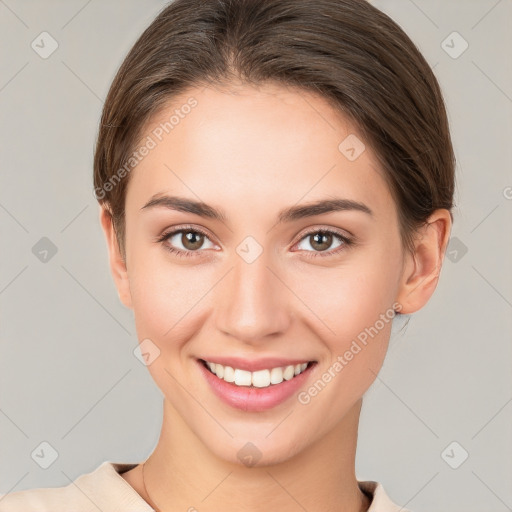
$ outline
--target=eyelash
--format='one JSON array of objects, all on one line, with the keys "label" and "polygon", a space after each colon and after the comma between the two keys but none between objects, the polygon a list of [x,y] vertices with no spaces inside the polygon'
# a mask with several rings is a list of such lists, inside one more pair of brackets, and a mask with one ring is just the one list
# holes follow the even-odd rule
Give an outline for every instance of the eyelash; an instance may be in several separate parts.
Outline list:
[{"label": "eyelash", "polygon": [[[308,258],[325,257],[337,255],[337,254],[355,243],[353,239],[341,234],[337,231],[329,229],[321,229],[317,228],[304,233],[298,242],[302,241],[306,237],[313,234],[331,234],[339,238],[344,243],[335,249],[330,251],[304,251],[307,253],[306,257]],[[192,257],[200,251],[182,251],[164,243],[170,236],[183,232],[189,232],[198,233],[208,238],[210,237],[206,232],[198,228],[191,226],[181,226],[180,228],[171,230],[164,233],[157,239],[157,242],[162,243],[167,251],[179,257]]]}]

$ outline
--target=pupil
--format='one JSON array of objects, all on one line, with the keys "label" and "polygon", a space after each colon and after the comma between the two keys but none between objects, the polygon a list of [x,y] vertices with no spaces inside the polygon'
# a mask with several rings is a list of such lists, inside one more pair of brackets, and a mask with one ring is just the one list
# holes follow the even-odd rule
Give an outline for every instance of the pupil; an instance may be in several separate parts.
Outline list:
[{"label": "pupil", "polygon": [[190,249],[196,249],[200,247],[202,243],[202,234],[194,232],[186,232],[185,237],[186,243],[182,244],[186,247]]},{"label": "pupil", "polygon": [[[329,247],[331,242],[332,236],[331,234],[322,233],[318,233],[313,236],[314,243],[311,245],[321,251],[325,250]],[[327,238],[327,242],[318,242],[317,240],[318,238],[322,239],[323,238]],[[320,245],[320,247],[317,246]]]}]

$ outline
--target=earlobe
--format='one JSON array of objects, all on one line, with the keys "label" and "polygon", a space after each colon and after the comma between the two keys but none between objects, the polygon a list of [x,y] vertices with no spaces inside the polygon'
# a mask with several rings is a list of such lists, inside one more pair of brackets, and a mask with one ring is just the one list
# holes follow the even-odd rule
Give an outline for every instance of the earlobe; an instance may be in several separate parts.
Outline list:
[{"label": "earlobe", "polygon": [[100,205],[99,214],[100,223],[105,234],[109,256],[109,264],[114,283],[117,289],[120,300],[126,307],[132,309],[132,303],[126,264],[120,252],[116,233],[115,232],[110,212],[104,207]]},{"label": "earlobe", "polygon": [[410,314],[416,312],[426,304],[432,295],[437,285],[451,229],[451,219],[450,212],[445,209],[437,209],[429,218],[426,224],[421,230],[415,244],[414,254],[407,254],[397,301],[401,305],[400,314]]}]

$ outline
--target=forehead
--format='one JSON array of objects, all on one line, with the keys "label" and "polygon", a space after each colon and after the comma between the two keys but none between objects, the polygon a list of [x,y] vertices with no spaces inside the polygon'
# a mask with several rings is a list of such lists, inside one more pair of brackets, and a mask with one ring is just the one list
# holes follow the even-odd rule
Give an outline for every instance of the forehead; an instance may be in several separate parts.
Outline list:
[{"label": "forehead", "polygon": [[133,170],[127,196],[127,203],[135,201],[140,208],[151,195],[164,192],[192,196],[208,202],[238,204],[242,209],[259,202],[293,203],[324,198],[330,194],[372,203],[374,210],[389,207],[391,197],[374,154],[349,121],[325,99],[308,91],[274,84],[256,86],[234,85],[223,87],[207,86],[192,88],[174,97],[146,123],[139,145],[151,139],[153,147]]}]

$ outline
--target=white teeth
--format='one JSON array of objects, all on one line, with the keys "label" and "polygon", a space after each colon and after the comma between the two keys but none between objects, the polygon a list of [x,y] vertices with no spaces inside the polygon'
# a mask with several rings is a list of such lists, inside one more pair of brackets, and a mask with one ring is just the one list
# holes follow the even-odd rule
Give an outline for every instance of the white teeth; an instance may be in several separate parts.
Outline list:
[{"label": "white teeth", "polygon": [[289,365],[285,367],[279,367],[251,372],[226,366],[216,363],[206,362],[209,369],[218,377],[228,382],[233,383],[239,386],[252,386],[260,388],[264,388],[274,384],[279,384],[286,380],[290,380],[295,376],[303,372],[309,363],[301,363],[294,365]]},{"label": "white teeth", "polygon": [[233,368],[229,366],[225,366],[224,369],[224,377],[223,377],[226,382],[234,382],[235,380],[235,372]]},{"label": "white teeth", "polygon": [[291,380],[294,376],[294,366],[292,365],[290,365],[286,367],[283,373],[283,378],[286,380]]},{"label": "white teeth", "polygon": [[280,367],[276,367],[278,368],[273,368],[270,372],[270,380],[271,384],[278,384],[282,382],[283,380],[283,369]]},{"label": "white teeth", "polygon": [[251,372],[239,369],[235,369],[234,374],[235,379],[234,380],[235,384],[239,386],[250,386],[251,384]]},{"label": "white teeth", "polygon": [[252,385],[256,387],[268,387],[270,384],[270,371],[265,369],[266,370],[263,370],[252,372]]},{"label": "white teeth", "polygon": [[224,374],[224,367],[221,365],[216,363],[214,372],[219,378],[223,378]]}]

